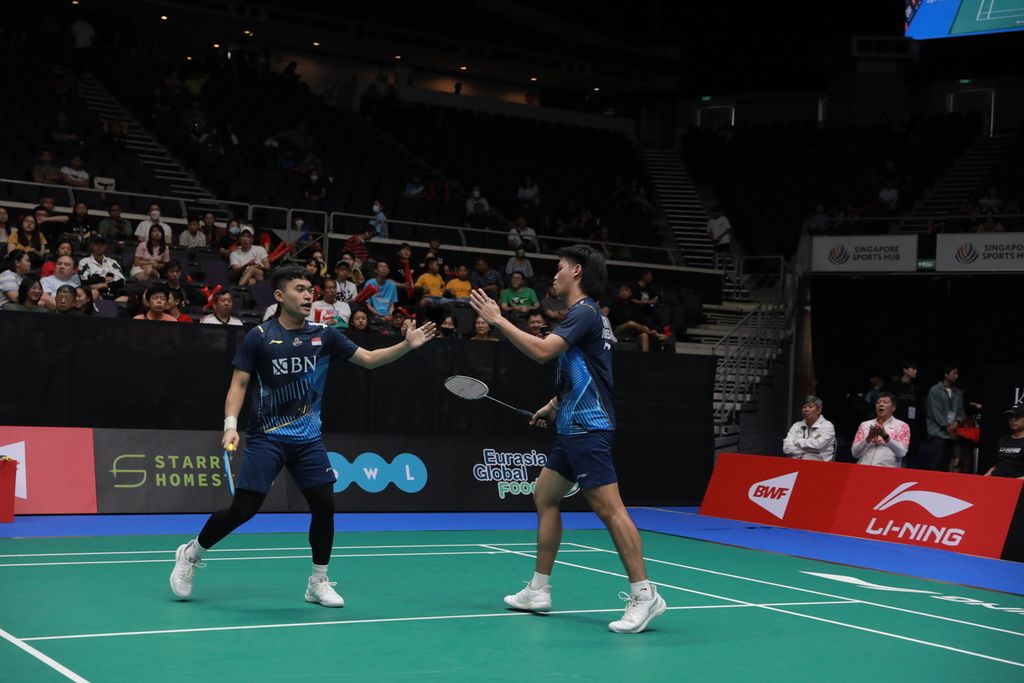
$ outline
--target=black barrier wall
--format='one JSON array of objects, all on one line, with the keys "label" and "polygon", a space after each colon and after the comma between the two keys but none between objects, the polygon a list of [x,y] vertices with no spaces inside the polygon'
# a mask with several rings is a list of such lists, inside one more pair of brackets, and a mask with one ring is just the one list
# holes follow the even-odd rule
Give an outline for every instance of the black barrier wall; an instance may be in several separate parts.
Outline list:
[{"label": "black barrier wall", "polygon": [[[232,357],[246,330],[216,326],[164,324],[125,320],[4,313],[0,315],[0,339],[8,362],[7,385],[18,389],[0,393],[0,423],[13,425],[93,427],[97,432],[97,472],[110,480],[111,458],[126,454],[158,455],[154,446],[205,455],[217,455],[225,392],[230,378]],[[538,366],[509,345],[440,339],[390,365],[370,372],[344,362],[332,365],[322,408],[327,447],[352,459],[364,451],[377,453],[388,462],[402,452],[416,453],[430,445],[428,471],[447,472],[443,452],[458,450],[460,462],[477,459],[486,447],[513,452],[535,449],[547,452],[554,434],[529,427],[520,416],[489,401],[467,402],[453,397],[441,387],[445,377],[462,372],[489,383],[493,395],[509,403],[531,409],[541,406],[553,393],[554,363]],[[615,449],[623,496],[631,504],[695,504],[701,499],[712,468],[711,402],[715,363],[712,357],[625,352],[614,354],[614,399],[618,422]],[[485,509],[495,484],[476,494],[473,481],[446,477],[450,490],[436,489],[438,504],[421,498],[375,493],[365,501],[355,486],[340,494],[351,504],[361,500],[375,509]],[[217,507],[219,486],[210,486],[210,496],[193,490],[185,500],[198,508]],[[140,491],[118,489],[120,502],[106,511],[128,511],[134,494],[146,498],[144,485]],[[357,344],[371,348],[395,343],[396,338],[352,335]],[[115,430],[170,430],[169,434],[145,433],[150,446]],[[290,509],[286,498],[267,502],[276,509]],[[192,439],[213,439],[208,447]],[[201,437],[187,432],[213,432]],[[528,510],[529,496],[521,496]]]}]

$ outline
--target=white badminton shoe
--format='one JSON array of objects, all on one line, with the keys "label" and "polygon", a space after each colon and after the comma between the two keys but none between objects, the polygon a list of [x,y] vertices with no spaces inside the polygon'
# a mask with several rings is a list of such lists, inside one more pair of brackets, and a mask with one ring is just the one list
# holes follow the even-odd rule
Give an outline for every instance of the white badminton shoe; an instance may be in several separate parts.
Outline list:
[{"label": "white badminton shoe", "polygon": [[648,600],[640,600],[638,596],[620,592],[619,597],[628,602],[621,619],[610,623],[608,627],[612,632],[629,634],[643,632],[652,620],[666,611],[667,605],[663,598],[658,594],[655,586],[651,585],[652,598]]},{"label": "white badminton shoe", "polygon": [[305,601],[312,603],[318,603],[323,606],[337,608],[344,607],[344,599],[336,591],[333,587],[337,585],[337,582],[330,582],[325,577],[321,579],[317,579],[310,577],[305,593]]},{"label": "white badminton shoe", "polygon": [[545,613],[550,611],[552,606],[551,589],[551,585],[547,585],[537,590],[532,589],[528,582],[524,589],[513,595],[508,595],[504,597],[505,604],[514,609],[524,611],[529,611],[541,613]]},{"label": "white badminton shoe", "polygon": [[207,566],[202,561],[190,559],[188,551],[193,541],[189,541],[185,544],[179,546],[176,552],[175,565],[170,576],[170,585],[174,594],[182,600],[189,600],[193,588],[195,569]]}]

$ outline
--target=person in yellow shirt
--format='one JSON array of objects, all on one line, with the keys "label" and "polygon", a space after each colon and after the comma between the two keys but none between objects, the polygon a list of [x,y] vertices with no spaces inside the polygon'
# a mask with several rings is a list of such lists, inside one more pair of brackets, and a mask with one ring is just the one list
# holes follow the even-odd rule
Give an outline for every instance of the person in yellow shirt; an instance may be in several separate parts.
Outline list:
[{"label": "person in yellow shirt", "polygon": [[469,295],[472,290],[472,284],[469,278],[469,268],[465,265],[459,265],[457,271],[457,277],[449,280],[445,287],[450,297],[455,300],[468,299]]},{"label": "person in yellow shirt", "polygon": [[428,315],[429,309],[447,306],[451,301],[446,295],[444,279],[440,272],[440,265],[437,259],[433,257],[429,257],[424,261],[428,271],[419,276],[414,283],[415,288],[422,293],[418,306],[419,311],[418,320],[424,320]]}]

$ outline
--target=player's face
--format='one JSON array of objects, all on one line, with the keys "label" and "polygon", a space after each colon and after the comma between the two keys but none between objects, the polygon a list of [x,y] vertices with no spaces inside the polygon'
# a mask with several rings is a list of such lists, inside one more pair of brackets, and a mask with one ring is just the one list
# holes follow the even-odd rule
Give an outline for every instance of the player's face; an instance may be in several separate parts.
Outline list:
[{"label": "player's face", "polygon": [[557,296],[564,299],[568,294],[574,277],[575,271],[580,267],[564,258],[561,258],[554,278],[552,284],[552,288]]},{"label": "player's face", "polygon": [[274,293],[279,293],[277,298],[285,313],[294,318],[305,318],[309,314],[312,302],[312,286],[309,280],[303,279],[293,279],[285,284],[283,288]]}]

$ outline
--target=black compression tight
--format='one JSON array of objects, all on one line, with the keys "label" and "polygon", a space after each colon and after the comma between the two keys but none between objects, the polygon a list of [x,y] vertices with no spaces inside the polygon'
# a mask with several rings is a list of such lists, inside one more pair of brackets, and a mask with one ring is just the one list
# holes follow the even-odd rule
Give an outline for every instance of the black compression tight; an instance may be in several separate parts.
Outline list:
[{"label": "black compression tight", "polygon": [[[311,512],[311,519],[308,536],[314,564],[325,565],[329,563],[334,534],[334,513],[333,484],[327,483],[306,489],[303,493]],[[266,496],[249,490],[239,489],[235,494],[230,507],[213,513],[198,536],[198,543],[204,548],[209,549],[237,528],[253,517],[259,510]]]}]

